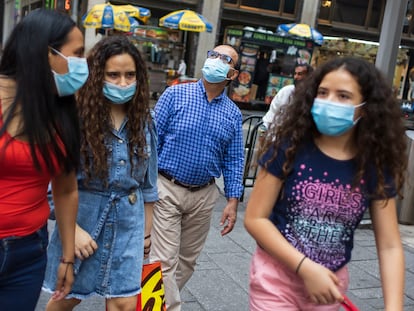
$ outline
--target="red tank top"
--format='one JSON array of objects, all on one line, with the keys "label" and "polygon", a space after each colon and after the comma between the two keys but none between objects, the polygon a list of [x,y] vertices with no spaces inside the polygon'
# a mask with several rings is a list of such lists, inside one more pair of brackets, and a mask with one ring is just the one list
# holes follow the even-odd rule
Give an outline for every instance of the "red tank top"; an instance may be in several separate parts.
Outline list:
[{"label": "red tank top", "polygon": [[[45,163],[38,152],[41,171],[36,170],[31,157],[29,143],[14,138],[6,131],[0,138],[0,238],[15,236],[24,236],[34,232],[46,224],[50,210],[47,198],[47,191],[51,176],[47,169]],[[3,124],[2,111],[0,106],[0,128]],[[54,162],[55,167],[58,167],[55,159]]]}]

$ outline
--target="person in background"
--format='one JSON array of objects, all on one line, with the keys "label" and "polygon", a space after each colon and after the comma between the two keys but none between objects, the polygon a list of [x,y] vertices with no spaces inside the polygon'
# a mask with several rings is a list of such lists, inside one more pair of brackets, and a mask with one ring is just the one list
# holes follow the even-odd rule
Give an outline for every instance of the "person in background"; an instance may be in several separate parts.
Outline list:
[{"label": "person in background", "polygon": [[88,70],[86,60],[82,58],[84,51],[84,39],[80,30],[68,15],[45,9],[38,9],[31,12],[16,25],[6,43],[0,65],[0,263],[0,309],[17,311],[34,310],[40,293],[46,266],[46,249],[48,242],[47,222],[49,214],[47,195],[48,186],[50,181],[56,208],[56,218],[59,225],[59,238],[62,244],[58,257],[56,268],[53,272],[56,281],[51,288],[55,300],[60,300],[69,293],[73,282],[73,264],[75,253],[74,241],[76,217],[78,205],[78,195],[75,172],[79,164],[79,128],[74,93],[87,80]]},{"label": "person in background", "polygon": [[265,132],[267,130],[274,120],[275,116],[277,116],[281,107],[286,104],[290,103],[295,88],[308,74],[312,73],[313,69],[309,64],[296,64],[294,71],[294,84],[285,86],[279,90],[279,91],[273,99],[267,112],[262,119],[263,123],[263,127],[261,127],[261,132]]},{"label": "person in background", "polygon": [[347,263],[351,260],[354,232],[369,207],[377,247],[385,310],[403,311],[404,265],[404,255],[399,232],[396,208],[396,196],[401,193],[406,167],[405,155],[401,151],[406,149],[404,129],[400,115],[400,109],[389,85],[374,65],[357,58],[337,58],[323,64],[296,90],[293,102],[282,111],[282,123],[271,128],[266,138],[259,162],[260,170],[247,206],[244,223],[247,230],[258,244],[251,263],[249,296],[251,311],[284,310],[338,310],[349,283]]},{"label": "person in background", "polygon": [[414,67],[412,68],[411,68],[408,75],[409,81],[409,88],[407,98],[410,101],[414,101]]},{"label": "person in background", "polygon": [[[157,200],[157,141],[155,125],[150,114],[148,78],[145,64],[139,52],[126,36],[110,36],[102,39],[94,47],[88,56],[90,76],[85,85],[77,95],[78,106],[81,123],[81,168],[78,173],[79,205],[75,237],[76,245],[75,282],[71,291],[66,299],[57,301],[53,299],[49,300],[46,310],[71,310],[83,300],[94,295],[105,296],[107,311],[120,310],[136,310],[137,296],[141,290],[140,282],[144,257],[148,257],[151,244],[151,234],[153,202]],[[52,235],[48,253],[48,263],[44,286],[45,290],[50,291],[56,281],[54,272],[58,264],[61,247],[56,228]]]},{"label": "person in background", "polygon": [[177,73],[179,77],[181,76],[185,76],[186,74],[187,65],[186,64],[183,58],[182,60],[181,58],[180,62],[179,67],[177,71]]},{"label": "person in background", "polygon": [[167,309],[171,311],[181,310],[180,291],[191,277],[198,257],[205,243],[210,226],[212,212],[219,196],[219,191],[215,183],[215,178],[224,177],[224,189],[227,203],[222,213],[220,224],[223,228],[220,234],[225,235],[232,231],[236,221],[238,201],[242,193],[242,177],[244,158],[242,123],[242,116],[240,110],[225,94],[225,87],[238,76],[238,54],[230,45],[220,45],[209,51],[202,70],[203,76],[198,82],[182,84],[167,88],[155,106],[158,135],[159,176],[158,181],[159,199],[154,208],[154,223],[152,233],[153,244],[150,255],[150,261],[161,261]]},{"label": "person in background", "polygon": [[268,68],[269,66],[269,62],[267,54],[267,52],[263,51],[258,52],[258,57],[255,68],[254,79],[253,83],[257,85],[257,92],[256,97],[257,99],[262,101],[265,99],[267,87],[268,87],[269,72]]}]

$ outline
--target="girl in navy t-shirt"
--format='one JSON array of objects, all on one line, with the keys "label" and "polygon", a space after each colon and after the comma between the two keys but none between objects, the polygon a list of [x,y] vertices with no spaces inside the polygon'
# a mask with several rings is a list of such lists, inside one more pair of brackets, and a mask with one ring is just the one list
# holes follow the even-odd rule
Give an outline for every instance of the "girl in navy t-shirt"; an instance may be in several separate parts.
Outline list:
[{"label": "girl in navy t-shirt", "polygon": [[338,310],[348,286],[349,280],[347,265],[351,258],[354,232],[368,207],[369,208],[376,239],[383,287],[385,310],[403,310],[404,259],[396,215],[396,197],[401,191],[406,166],[404,129],[400,116],[400,111],[390,88],[377,69],[371,64],[363,60],[354,58],[338,58],[323,64],[296,90],[292,104],[280,115],[282,122],[268,133],[259,160],[260,170],[246,210],[245,227],[257,242],[258,246],[252,260],[250,275],[250,310]]}]

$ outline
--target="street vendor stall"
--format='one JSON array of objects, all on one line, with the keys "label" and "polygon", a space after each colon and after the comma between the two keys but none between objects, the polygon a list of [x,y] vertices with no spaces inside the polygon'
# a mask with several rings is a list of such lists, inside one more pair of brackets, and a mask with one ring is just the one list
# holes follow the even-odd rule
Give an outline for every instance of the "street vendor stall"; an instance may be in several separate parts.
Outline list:
[{"label": "street vendor stall", "polygon": [[295,64],[300,63],[311,63],[314,46],[314,42],[309,39],[276,34],[265,29],[239,26],[229,26],[225,30],[223,43],[232,45],[238,51],[241,62],[240,73],[237,80],[233,82],[229,89],[229,97],[239,105],[244,107],[259,104],[265,105],[269,104],[273,98],[282,87],[293,83],[293,75]]},{"label": "street vendor stall", "polygon": [[177,70],[183,53],[182,32],[178,30],[172,30],[160,27],[141,25],[136,27],[131,35],[129,36],[131,40],[141,53],[147,65],[150,83],[150,91],[153,97],[156,98],[162,93],[169,83],[171,81],[177,77]]}]

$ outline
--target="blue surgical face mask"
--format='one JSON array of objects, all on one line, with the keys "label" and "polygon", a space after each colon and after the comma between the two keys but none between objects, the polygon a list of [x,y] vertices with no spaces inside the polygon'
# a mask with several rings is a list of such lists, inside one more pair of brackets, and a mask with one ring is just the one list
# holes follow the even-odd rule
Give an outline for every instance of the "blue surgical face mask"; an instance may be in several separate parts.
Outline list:
[{"label": "blue surgical face mask", "polygon": [[365,102],[355,106],[350,104],[344,104],[321,99],[315,97],[311,111],[314,121],[319,132],[325,135],[330,136],[338,136],[348,131],[358,122],[360,118],[354,121],[354,116],[355,108],[359,107],[365,104]]},{"label": "blue surgical face mask", "polygon": [[113,103],[116,104],[123,104],[131,100],[134,95],[136,91],[136,82],[134,82],[124,87],[105,81],[104,84],[103,89],[103,93],[105,97]]},{"label": "blue surgical face mask", "polygon": [[226,80],[231,80],[227,78],[227,75],[230,69],[230,65],[225,63],[219,58],[211,59],[213,58],[207,58],[202,69],[203,76],[206,81],[210,83],[220,83]]},{"label": "blue surgical face mask", "polygon": [[54,77],[56,88],[59,96],[66,96],[74,94],[76,91],[82,87],[88,78],[89,72],[87,63],[86,58],[73,57],[73,56],[66,57],[58,51],[54,49],[51,49],[66,60],[68,65],[68,72],[64,74],[59,74],[52,70]]}]

